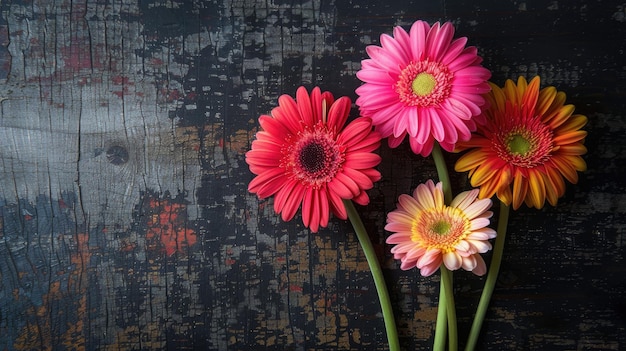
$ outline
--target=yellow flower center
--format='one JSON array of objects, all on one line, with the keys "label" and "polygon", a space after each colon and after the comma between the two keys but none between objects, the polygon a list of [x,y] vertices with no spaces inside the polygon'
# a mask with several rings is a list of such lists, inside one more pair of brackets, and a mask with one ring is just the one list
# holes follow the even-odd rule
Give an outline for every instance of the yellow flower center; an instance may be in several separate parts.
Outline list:
[{"label": "yellow flower center", "polygon": [[508,138],[507,143],[509,151],[512,153],[520,155],[526,155],[531,149],[532,145],[530,141],[523,136],[519,134],[513,134]]},{"label": "yellow flower center", "polygon": [[453,75],[447,67],[438,62],[432,62],[425,60],[410,63],[401,71],[394,86],[394,89],[398,95],[399,99],[405,106],[428,107],[437,106],[443,102],[451,94]]},{"label": "yellow flower center", "polygon": [[421,243],[424,247],[437,248],[444,252],[450,252],[455,250],[455,246],[470,233],[470,221],[462,210],[447,206],[440,208],[434,208],[419,213],[413,222],[412,229],[412,241]]},{"label": "yellow flower center", "polygon": [[416,95],[421,96],[425,96],[431,93],[436,86],[437,82],[433,75],[426,72],[422,72],[417,75],[414,79],[411,85],[412,90]]},{"label": "yellow flower center", "polygon": [[431,230],[435,233],[441,235],[447,235],[449,232],[452,226],[450,223],[444,220],[441,220],[432,224]]},{"label": "yellow flower center", "polygon": [[534,168],[543,164],[551,157],[551,153],[553,149],[553,133],[549,126],[543,124],[539,118],[534,118],[521,121],[514,118],[497,127],[501,130],[496,132],[492,141],[495,151],[501,159],[510,164],[517,167]]}]

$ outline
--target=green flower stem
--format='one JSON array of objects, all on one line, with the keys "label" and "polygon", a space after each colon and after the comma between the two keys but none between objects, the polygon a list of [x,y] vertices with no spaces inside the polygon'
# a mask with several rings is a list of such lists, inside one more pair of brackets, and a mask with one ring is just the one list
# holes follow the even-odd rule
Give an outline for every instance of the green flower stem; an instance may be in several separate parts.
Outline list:
[{"label": "green flower stem", "polygon": [[446,341],[445,337],[447,333],[447,307],[445,289],[445,283],[443,279],[441,279],[440,284],[440,289],[438,307],[438,311],[435,329],[435,335],[434,340],[433,351],[444,351],[445,349]]},{"label": "green flower stem", "polygon": [[452,200],[452,195],[451,184],[445,161],[440,145],[437,143],[435,143],[433,149],[432,154],[438,174],[439,180],[442,184],[444,195],[444,200],[446,204],[450,204]]},{"label": "green flower stem", "polygon": [[365,254],[377,291],[383,315],[390,351],[399,351],[400,347],[394,315],[382,270],[372,244],[362,221],[351,200],[343,200],[344,204],[347,210],[348,216],[352,224],[356,234]]},{"label": "green flower stem", "polygon": [[498,276],[503,254],[504,245],[508,222],[510,207],[500,201],[500,210],[498,222],[497,235],[495,242],[489,270],[473,322],[465,349],[465,351],[473,351],[476,345],[478,338],[495,285]]},{"label": "green flower stem", "polygon": [[[435,351],[444,350],[445,346],[445,335],[448,334],[448,342],[449,350],[457,350],[458,346],[457,326],[455,306],[452,286],[453,284],[452,277],[452,273],[442,264],[440,268],[441,273],[440,288],[440,294],[437,319],[435,331],[435,339],[433,347]],[[449,205],[452,200],[452,194],[451,183],[443,154],[439,144],[435,143],[433,147],[432,156],[437,170],[439,181],[441,182],[444,195],[444,202]]]},{"label": "green flower stem", "polygon": [[458,344],[457,327],[455,306],[453,293],[452,286],[452,273],[443,263],[440,268],[441,274],[441,280],[443,283],[443,288],[445,296],[446,303],[445,308],[447,312],[448,326],[448,336],[449,344],[448,349],[451,351],[456,351],[458,348]]}]

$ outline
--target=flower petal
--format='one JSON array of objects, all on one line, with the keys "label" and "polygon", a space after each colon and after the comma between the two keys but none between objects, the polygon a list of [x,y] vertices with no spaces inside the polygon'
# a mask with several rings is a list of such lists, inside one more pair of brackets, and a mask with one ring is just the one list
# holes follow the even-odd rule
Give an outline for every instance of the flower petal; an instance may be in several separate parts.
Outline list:
[{"label": "flower petal", "polygon": [[328,117],[327,125],[331,128],[335,128],[339,130],[343,129],[348,117],[350,109],[351,103],[350,99],[347,97],[340,97],[330,106],[330,110],[328,112]]},{"label": "flower petal", "polygon": [[483,276],[487,271],[487,268],[484,259],[479,255],[475,255],[473,256],[476,261],[476,265],[472,272],[473,273],[479,276]]},{"label": "flower petal", "polygon": [[345,160],[344,167],[352,168],[357,169],[365,169],[375,167],[382,161],[379,155],[371,153],[355,152],[347,155]]},{"label": "flower petal", "polygon": [[453,251],[443,254],[443,262],[446,267],[450,270],[456,270],[460,268],[463,261],[460,255],[455,251]]}]

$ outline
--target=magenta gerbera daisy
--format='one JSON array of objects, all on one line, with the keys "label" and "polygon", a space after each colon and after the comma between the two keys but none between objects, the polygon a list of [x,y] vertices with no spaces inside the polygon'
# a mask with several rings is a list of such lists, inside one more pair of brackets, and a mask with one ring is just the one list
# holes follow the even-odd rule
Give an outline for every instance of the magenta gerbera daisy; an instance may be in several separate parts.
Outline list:
[{"label": "magenta gerbera daisy", "polygon": [[399,196],[397,209],[388,214],[385,230],[395,232],[385,240],[389,244],[397,244],[391,250],[395,258],[401,261],[400,269],[407,270],[417,266],[423,276],[429,276],[439,269],[442,263],[450,270],[464,269],[480,276],[486,273],[486,265],[480,254],[492,249],[488,240],[496,237],[496,231],[487,227],[493,214],[489,209],[493,202],[489,199],[476,199],[480,190],[476,189],[461,193],[454,198],[449,206],[444,204],[444,197],[441,183],[434,184],[430,179],[424,184],[420,184],[411,196],[404,194]]},{"label": "magenta gerbera daisy", "polygon": [[402,27],[394,27],[393,36],[383,34],[380,38],[380,46],[371,45],[366,48],[369,59],[362,60],[362,67],[356,76],[365,83],[355,90],[359,96],[356,101],[363,116],[371,117],[376,130],[380,132],[383,138],[388,137],[388,142],[391,147],[397,147],[407,134],[413,152],[426,156],[430,154],[436,140],[445,150],[452,151],[457,140],[469,140],[471,131],[476,129],[476,119],[480,114],[485,101],[482,95],[490,90],[487,80],[491,77],[490,71],[481,66],[482,58],[478,56],[476,47],[466,47],[467,38],[463,37],[454,39],[454,27],[449,21],[442,25],[438,22],[431,26],[423,21],[416,21],[407,33]]},{"label": "magenta gerbera daisy", "polygon": [[278,99],[279,106],[273,109],[271,115],[261,115],[259,121],[262,130],[257,133],[250,150],[246,153],[246,161],[255,177],[249,184],[249,191],[257,194],[259,198],[266,198],[274,195],[274,210],[282,215],[282,220],[289,221],[301,206],[303,223],[314,232],[328,224],[330,212],[342,219],[348,219],[343,200],[351,199],[358,204],[365,205],[370,201],[366,192],[380,179],[380,174],[375,168],[382,159],[374,152],[380,145],[381,135],[374,130],[370,118],[360,117],[346,125],[352,102],[348,97],[341,97],[335,101],[331,93],[314,88],[310,95],[304,87],[297,89],[296,100],[285,94]]}]

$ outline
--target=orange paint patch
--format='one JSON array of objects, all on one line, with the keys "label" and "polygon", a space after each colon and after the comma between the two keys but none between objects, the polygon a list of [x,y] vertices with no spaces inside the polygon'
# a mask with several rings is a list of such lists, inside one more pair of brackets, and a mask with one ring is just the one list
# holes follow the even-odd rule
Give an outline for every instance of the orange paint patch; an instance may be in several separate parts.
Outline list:
[{"label": "orange paint patch", "polygon": [[146,238],[151,242],[156,239],[158,244],[165,252],[169,257],[177,252],[183,252],[184,247],[189,247],[193,245],[197,242],[197,236],[194,230],[185,227],[186,205],[178,203],[173,203],[167,199],[160,200],[160,199],[153,198],[149,200],[149,206],[153,213],[148,218]]},{"label": "orange paint patch", "polygon": [[[41,306],[32,306],[25,310],[24,318],[27,322],[21,329],[13,344],[14,350],[52,350],[53,336],[67,349],[82,351],[86,350],[86,334],[84,327],[87,316],[87,292],[89,283],[87,269],[88,271],[91,255],[88,234],[78,233],[69,240],[68,244],[74,248],[70,254],[71,269],[65,282],[62,277],[66,276],[65,271],[60,271],[55,275],[59,280],[49,282],[48,291],[43,296]],[[54,336],[59,330],[55,326],[56,320],[61,317],[66,318],[70,321],[60,335]],[[14,290],[14,297],[19,300],[19,292]],[[59,306],[63,307],[60,311]]]}]

